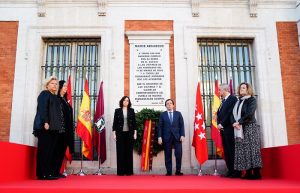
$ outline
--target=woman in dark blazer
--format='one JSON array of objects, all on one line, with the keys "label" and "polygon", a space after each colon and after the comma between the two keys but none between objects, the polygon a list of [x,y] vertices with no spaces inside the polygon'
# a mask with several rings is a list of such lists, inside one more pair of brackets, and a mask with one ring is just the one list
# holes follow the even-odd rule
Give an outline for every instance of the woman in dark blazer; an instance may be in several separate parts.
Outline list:
[{"label": "woman in dark blazer", "polygon": [[126,175],[133,175],[133,147],[134,141],[137,137],[136,122],[134,109],[131,108],[131,104],[130,100],[128,96],[123,96],[119,103],[120,108],[116,109],[114,114],[113,129],[113,136],[116,141],[117,157],[117,175],[121,176]]},{"label": "woman in dark blazer", "polygon": [[45,88],[39,95],[37,101],[38,101],[36,114],[34,122],[33,130],[33,134],[38,138],[37,153],[36,175],[39,180],[53,180],[58,178],[55,172],[55,158],[54,154],[57,146],[57,141],[59,133],[65,132],[62,126],[63,122],[62,116],[63,117],[60,100],[58,98],[56,94],[57,92],[57,78],[53,76],[50,77],[45,80]]},{"label": "woman in dark blazer", "polygon": [[256,122],[255,116],[255,112],[257,107],[257,103],[254,95],[253,90],[250,84],[244,82],[239,85],[238,90],[239,99],[234,106],[232,120],[234,129],[235,143],[235,150],[234,169],[239,171],[246,170],[246,174],[241,178],[246,179],[261,179],[260,168],[261,170],[262,164],[261,153],[260,149],[261,145],[259,127]]},{"label": "woman in dark blazer", "polygon": [[67,94],[68,96],[67,89],[67,84],[64,80],[60,80],[59,83],[58,95],[57,95],[60,101],[62,106],[63,118],[64,122],[63,123],[63,127],[65,128],[65,132],[61,133],[58,134],[57,146],[56,147],[54,155],[55,157],[55,175],[61,178],[65,178],[65,176],[60,173],[61,168],[63,163],[63,159],[64,159],[67,147],[69,147],[69,151],[72,155],[74,152],[74,141],[73,120],[73,110],[71,106],[67,101]]}]

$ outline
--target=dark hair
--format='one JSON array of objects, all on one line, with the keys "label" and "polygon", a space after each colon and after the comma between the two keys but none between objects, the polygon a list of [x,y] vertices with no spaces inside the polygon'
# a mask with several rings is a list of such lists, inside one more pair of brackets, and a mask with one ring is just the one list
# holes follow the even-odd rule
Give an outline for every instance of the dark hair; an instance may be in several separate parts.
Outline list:
[{"label": "dark hair", "polygon": [[165,106],[166,106],[168,101],[172,101],[173,106],[175,104],[173,100],[171,99],[167,99],[165,102]]},{"label": "dark hair", "polygon": [[[59,83],[58,96],[61,97],[60,94],[60,92],[63,86],[66,82],[65,80],[60,80]],[[67,91],[63,97],[67,100],[67,93],[68,95]]]},{"label": "dark hair", "polygon": [[131,104],[132,105],[129,97],[127,96],[123,96],[119,102],[120,109],[121,108],[123,107],[123,102],[127,97],[129,101],[128,106],[127,108],[131,108]]}]

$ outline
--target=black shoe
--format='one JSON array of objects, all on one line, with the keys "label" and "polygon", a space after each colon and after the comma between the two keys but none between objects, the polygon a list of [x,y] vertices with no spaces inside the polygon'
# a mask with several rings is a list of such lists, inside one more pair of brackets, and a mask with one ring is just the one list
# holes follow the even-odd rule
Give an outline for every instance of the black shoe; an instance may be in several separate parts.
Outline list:
[{"label": "black shoe", "polygon": [[253,173],[255,174],[252,175],[247,179],[252,180],[261,180],[262,178],[260,173],[258,174]]},{"label": "black shoe", "polygon": [[179,171],[176,171],[175,175],[178,176],[183,176],[183,173]]},{"label": "black shoe", "polygon": [[62,174],[60,174],[56,177],[61,178],[66,178],[66,176]]},{"label": "black shoe", "polygon": [[44,179],[47,180],[57,180],[59,178],[56,176],[49,175]]},{"label": "black shoe", "polygon": [[168,172],[164,175],[168,176],[172,176],[172,173]]},{"label": "black shoe", "polygon": [[233,178],[241,178],[241,172],[240,171],[236,171],[234,172],[228,177]]},{"label": "black shoe", "polygon": [[260,176],[252,175],[251,178],[248,179],[252,180],[261,180],[263,178]]},{"label": "black shoe", "polygon": [[229,172],[225,173],[227,174],[221,175],[221,177],[225,177],[228,178],[232,176],[232,172],[227,171]]},{"label": "black shoe", "polygon": [[248,180],[252,179],[253,174],[252,173],[252,169],[248,169],[248,171],[247,169],[245,175],[241,177],[241,179],[245,179]]},{"label": "black shoe", "polygon": [[37,180],[46,180],[46,177],[48,176],[37,176]]},{"label": "black shoe", "polygon": [[262,179],[262,177],[260,173],[260,168],[254,168],[253,170],[253,174],[251,178],[253,180],[258,180]]}]

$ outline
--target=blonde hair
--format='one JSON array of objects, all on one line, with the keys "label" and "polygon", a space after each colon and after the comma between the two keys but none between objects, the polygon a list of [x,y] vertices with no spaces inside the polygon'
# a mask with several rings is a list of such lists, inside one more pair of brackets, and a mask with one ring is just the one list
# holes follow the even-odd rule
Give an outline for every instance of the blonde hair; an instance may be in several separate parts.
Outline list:
[{"label": "blonde hair", "polygon": [[57,77],[55,76],[51,76],[47,78],[44,80],[44,87],[47,91],[47,87],[52,80],[57,80],[58,81]]},{"label": "blonde hair", "polygon": [[241,96],[240,93],[240,89],[242,85],[246,85],[247,89],[247,95],[255,96],[254,95],[254,91],[251,85],[252,84],[246,83],[248,82],[243,82],[239,84],[237,91],[239,96]]}]

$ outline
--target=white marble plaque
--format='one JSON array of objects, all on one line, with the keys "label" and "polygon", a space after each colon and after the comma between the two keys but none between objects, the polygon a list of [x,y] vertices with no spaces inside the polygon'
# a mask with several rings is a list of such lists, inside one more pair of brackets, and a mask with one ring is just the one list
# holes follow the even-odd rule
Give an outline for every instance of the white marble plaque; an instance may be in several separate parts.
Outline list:
[{"label": "white marble plaque", "polygon": [[169,44],[161,43],[155,43],[151,44],[147,43],[136,43],[131,45],[131,52],[130,77],[130,94],[133,105],[138,106],[164,106],[164,101],[168,98],[170,98],[170,75],[169,52]]}]

